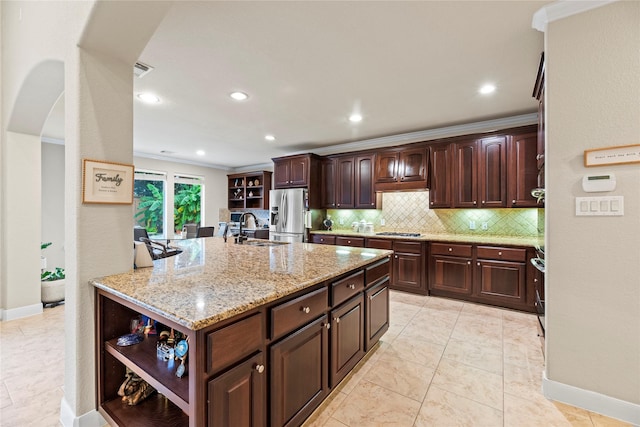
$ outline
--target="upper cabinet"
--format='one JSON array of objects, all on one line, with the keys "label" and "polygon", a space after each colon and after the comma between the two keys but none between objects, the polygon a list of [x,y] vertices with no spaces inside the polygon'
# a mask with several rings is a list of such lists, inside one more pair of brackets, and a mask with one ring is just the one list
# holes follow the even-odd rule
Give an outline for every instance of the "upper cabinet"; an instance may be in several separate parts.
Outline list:
[{"label": "upper cabinet", "polygon": [[391,191],[406,190],[427,189],[428,166],[427,155],[428,151],[426,147],[419,148],[398,148],[380,151],[376,154],[376,158],[374,178],[375,182],[374,191]]},{"label": "upper cabinet", "polygon": [[274,161],[274,189],[307,187],[310,185],[312,170],[315,172],[318,164],[318,157],[312,154],[299,155],[271,159]]},{"label": "upper cabinet", "polygon": [[474,140],[469,141],[461,141],[453,144],[453,163],[452,174],[453,178],[452,183],[454,197],[453,198],[453,208],[475,208],[478,204],[478,143]]},{"label": "upper cabinet", "polygon": [[537,168],[538,170],[537,187],[544,188],[545,184],[544,172],[545,154],[545,131],[546,127],[545,118],[545,70],[544,51],[541,55],[537,76],[533,91],[532,96],[537,99],[539,103],[538,108],[537,150]]},{"label": "upper cabinet", "polygon": [[531,194],[531,190],[538,187],[538,169],[537,165],[538,143],[538,134],[535,132],[525,134],[510,136],[508,144],[508,163],[507,167],[508,191],[507,199],[509,207],[534,207],[538,206],[537,200]]},{"label": "upper cabinet", "polygon": [[322,207],[332,209],[373,209],[377,207],[377,199],[373,187],[374,154],[363,153],[358,155],[342,155],[329,157],[321,162],[322,196]]},{"label": "upper cabinet", "polygon": [[272,173],[268,171],[262,171],[258,172],[253,172],[228,175],[228,210],[255,209],[269,209],[269,192],[271,188],[271,179]]},{"label": "upper cabinet", "polygon": [[506,157],[507,149],[507,136],[495,136],[478,140],[479,156],[480,154],[478,169],[479,174],[478,179],[478,197],[481,208],[498,208],[506,206],[506,191],[508,178],[506,171],[507,161]]},{"label": "upper cabinet", "polygon": [[447,143],[433,144],[429,149],[430,157],[429,167],[430,171],[429,190],[430,208],[450,208],[452,205],[452,168],[453,146]]}]

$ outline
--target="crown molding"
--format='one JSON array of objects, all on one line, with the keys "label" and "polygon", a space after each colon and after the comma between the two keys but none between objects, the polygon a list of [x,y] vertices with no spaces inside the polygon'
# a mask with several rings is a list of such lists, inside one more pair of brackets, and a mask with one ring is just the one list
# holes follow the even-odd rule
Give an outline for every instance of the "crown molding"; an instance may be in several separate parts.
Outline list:
[{"label": "crown molding", "polygon": [[541,32],[546,32],[548,23],[585,12],[614,2],[619,0],[575,0],[571,1],[565,0],[560,0],[543,7],[533,15],[532,24],[533,28]]},{"label": "crown molding", "polygon": [[203,167],[218,169],[226,171],[230,171],[234,168],[217,164],[201,162],[197,162],[183,159],[178,159],[166,156],[162,156],[141,152],[134,151],[133,153],[134,157],[138,157],[168,162],[185,164]]}]

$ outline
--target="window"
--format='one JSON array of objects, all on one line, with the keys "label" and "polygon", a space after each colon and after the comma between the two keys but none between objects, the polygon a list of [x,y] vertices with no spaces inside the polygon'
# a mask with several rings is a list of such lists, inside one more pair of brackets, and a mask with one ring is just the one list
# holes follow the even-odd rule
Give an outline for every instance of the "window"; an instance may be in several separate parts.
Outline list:
[{"label": "window", "polygon": [[196,176],[175,175],[174,180],[174,227],[176,231],[180,231],[184,224],[193,223],[199,225],[201,224],[202,209],[204,201],[204,178]]},{"label": "window", "polygon": [[156,172],[136,170],[135,174],[134,185],[134,216],[135,224],[145,228],[151,237],[160,237],[164,236],[165,209],[165,200],[166,174]]}]

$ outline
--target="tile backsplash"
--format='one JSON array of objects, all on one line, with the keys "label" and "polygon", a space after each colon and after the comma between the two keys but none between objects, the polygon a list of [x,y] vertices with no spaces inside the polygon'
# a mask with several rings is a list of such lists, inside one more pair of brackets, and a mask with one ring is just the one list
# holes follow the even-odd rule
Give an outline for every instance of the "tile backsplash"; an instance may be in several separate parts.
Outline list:
[{"label": "tile backsplash", "polygon": [[[350,229],[352,222],[364,220],[373,223],[375,231],[401,231],[431,233],[444,233],[497,235],[510,236],[537,236],[544,233],[544,209],[540,208],[496,209],[429,209],[429,191],[407,192],[383,193],[382,202],[382,209],[372,210],[327,210],[327,214],[334,222],[334,230]],[[475,222],[475,229],[470,228],[470,221]],[[481,227],[486,223],[486,231]],[[383,220],[385,225],[380,225]]]}]

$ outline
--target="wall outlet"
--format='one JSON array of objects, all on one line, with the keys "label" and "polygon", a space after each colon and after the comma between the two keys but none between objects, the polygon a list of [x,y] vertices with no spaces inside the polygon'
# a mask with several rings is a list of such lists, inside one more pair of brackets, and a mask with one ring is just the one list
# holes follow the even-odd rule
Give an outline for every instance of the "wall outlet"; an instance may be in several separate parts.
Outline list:
[{"label": "wall outlet", "polygon": [[487,222],[483,222],[482,225],[482,230],[488,230],[488,224]]},{"label": "wall outlet", "polygon": [[476,229],[476,222],[472,220],[470,220],[469,223],[469,229],[474,230]]},{"label": "wall outlet", "polygon": [[384,220],[386,219],[380,219],[380,224],[381,226],[385,226],[386,221]]}]

